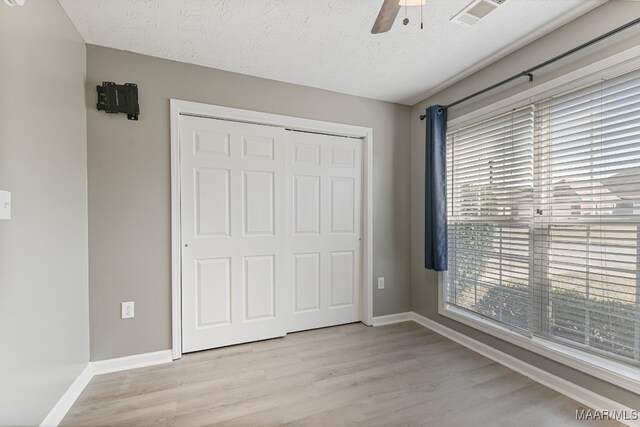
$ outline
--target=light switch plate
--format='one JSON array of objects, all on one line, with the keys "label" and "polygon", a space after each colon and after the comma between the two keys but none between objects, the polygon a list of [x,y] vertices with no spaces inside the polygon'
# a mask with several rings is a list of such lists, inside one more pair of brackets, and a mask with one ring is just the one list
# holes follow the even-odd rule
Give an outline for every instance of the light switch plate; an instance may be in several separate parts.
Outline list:
[{"label": "light switch plate", "polygon": [[11,192],[7,191],[0,190],[0,220],[11,220]]}]

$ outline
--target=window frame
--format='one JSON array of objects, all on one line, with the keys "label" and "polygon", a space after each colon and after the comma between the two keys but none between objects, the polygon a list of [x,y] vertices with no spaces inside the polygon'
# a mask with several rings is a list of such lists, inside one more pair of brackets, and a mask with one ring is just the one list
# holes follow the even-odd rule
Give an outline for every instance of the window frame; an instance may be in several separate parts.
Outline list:
[{"label": "window frame", "polygon": [[[540,355],[640,395],[640,368],[568,345],[532,334],[527,335],[494,321],[447,303],[445,288],[445,273],[438,272],[438,314]],[[539,84],[532,88],[484,107],[470,110],[471,112],[449,120],[448,126],[455,129],[471,123],[476,122],[537,101],[555,94],[590,85],[604,78],[611,78],[640,67],[640,46],[609,57],[585,67]]]}]

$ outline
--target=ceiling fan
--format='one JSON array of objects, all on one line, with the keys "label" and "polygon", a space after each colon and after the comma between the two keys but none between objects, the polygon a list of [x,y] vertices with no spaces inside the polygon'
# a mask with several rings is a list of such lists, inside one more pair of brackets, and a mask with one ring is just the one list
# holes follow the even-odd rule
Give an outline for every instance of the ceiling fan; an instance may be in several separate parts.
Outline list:
[{"label": "ceiling fan", "polygon": [[[378,34],[386,32],[390,30],[401,8],[401,7],[416,6],[422,6],[425,2],[425,0],[384,0],[380,11],[371,31],[372,34]],[[407,25],[409,19],[405,18],[404,24]]]}]

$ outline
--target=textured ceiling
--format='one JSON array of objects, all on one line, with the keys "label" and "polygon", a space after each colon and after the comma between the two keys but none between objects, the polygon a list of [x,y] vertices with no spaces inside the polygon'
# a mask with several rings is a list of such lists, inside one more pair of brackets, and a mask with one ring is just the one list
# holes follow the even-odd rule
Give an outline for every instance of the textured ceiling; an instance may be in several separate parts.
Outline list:
[{"label": "textured ceiling", "polygon": [[383,0],[59,0],[87,43],[109,47],[256,76],[366,97],[412,105],[434,91],[470,73],[603,3],[605,0],[510,0],[470,28],[448,21],[471,0],[428,0],[425,9],[425,30],[419,29],[420,7],[408,8],[409,26],[402,26],[403,9],[390,32],[379,35],[369,33]]}]

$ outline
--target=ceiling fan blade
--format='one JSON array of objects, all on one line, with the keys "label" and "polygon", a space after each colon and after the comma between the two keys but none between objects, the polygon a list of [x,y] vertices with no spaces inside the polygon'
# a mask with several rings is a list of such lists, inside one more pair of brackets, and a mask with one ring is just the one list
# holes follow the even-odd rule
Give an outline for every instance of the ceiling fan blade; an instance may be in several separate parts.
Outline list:
[{"label": "ceiling fan blade", "polygon": [[401,8],[398,0],[384,0],[380,11],[371,31],[372,34],[377,34],[386,32],[390,30]]}]

